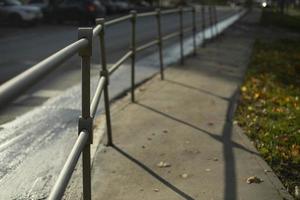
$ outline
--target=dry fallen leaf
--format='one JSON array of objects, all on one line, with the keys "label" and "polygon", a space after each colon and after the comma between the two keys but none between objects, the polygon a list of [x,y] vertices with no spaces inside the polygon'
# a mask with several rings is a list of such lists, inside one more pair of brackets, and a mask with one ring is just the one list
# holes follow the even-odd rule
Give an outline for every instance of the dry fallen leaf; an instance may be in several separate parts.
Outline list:
[{"label": "dry fallen leaf", "polygon": [[185,179],[188,178],[188,174],[186,173],[182,174],[181,177]]},{"label": "dry fallen leaf", "polygon": [[171,167],[171,164],[163,161],[160,162],[156,165],[160,168],[164,168]]},{"label": "dry fallen leaf", "polygon": [[208,124],[209,126],[213,126],[215,124],[213,122],[209,122]]},{"label": "dry fallen leaf", "polygon": [[263,182],[263,180],[255,176],[251,176],[247,178],[246,182],[249,184],[255,183],[259,183]]}]

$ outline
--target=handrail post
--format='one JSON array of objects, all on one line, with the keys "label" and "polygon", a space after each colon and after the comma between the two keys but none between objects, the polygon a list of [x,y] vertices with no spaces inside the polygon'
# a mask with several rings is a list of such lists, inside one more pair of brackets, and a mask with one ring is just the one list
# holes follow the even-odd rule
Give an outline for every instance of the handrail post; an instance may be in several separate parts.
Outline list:
[{"label": "handrail post", "polygon": [[202,3],[201,9],[202,23],[202,33],[203,31],[202,38],[202,47],[205,47],[206,43],[205,45],[205,35],[206,23],[205,18],[206,20],[205,13],[205,7]]},{"label": "handrail post", "polygon": [[193,51],[195,57],[196,53],[197,55],[197,51],[196,36],[197,32],[196,21],[196,8],[194,5],[192,12],[193,29],[193,41],[194,53]]},{"label": "handrail post", "polygon": [[216,37],[217,37],[219,33],[217,32],[219,32],[218,29],[218,23],[217,10],[215,5],[214,7],[214,17],[215,25]]},{"label": "handrail post", "polygon": [[180,7],[179,12],[179,19],[180,25],[179,27],[180,31],[179,29],[180,35],[180,49],[181,61],[181,65],[185,64],[184,63],[184,54],[183,39],[183,9],[184,8]]},{"label": "handrail post", "polygon": [[163,45],[162,40],[161,23],[161,10],[159,9],[156,10],[157,14],[156,16],[157,18],[158,34],[158,41],[159,53],[160,69],[161,80],[164,80],[164,73],[163,56]]},{"label": "handrail post", "polygon": [[89,137],[89,142],[85,146],[82,153],[82,168],[83,190],[83,200],[91,200],[91,167],[90,148],[90,144],[92,144],[93,137],[93,133],[92,131],[93,127],[92,122],[93,121],[90,115],[90,70],[91,64],[92,48],[93,28],[79,28],[78,33],[78,38],[80,39],[84,38],[88,40],[88,45],[84,47],[79,50],[79,55],[81,58],[82,80],[82,114],[79,120],[78,127],[78,133],[84,130],[88,131]]},{"label": "handrail post", "polygon": [[135,102],[135,93],[134,95],[135,89],[135,69],[136,51],[136,18],[137,12],[134,10],[133,10],[130,12],[132,16],[131,18],[132,28],[131,26],[132,31],[131,46],[132,55],[131,58],[131,101],[134,102]]},{"label": "handrail post", "polygon": [[212,13],[212,9],[211,5],[208,6],[209,16],[209,25],[211,32],[211,39],[213,39],[213,33],[214,35],[213,28],[213,22]]},{"label": "handrail post", "polygon": [[105,20],[104,18],[100,18],[95,20],[97,25],[101,25],[101,30],[99,33],[100,46],[101,56],[101,60],[102,68],[100,73],[100,77],[103,76],[105,77],[104,94],[105,113],[106,117],[107,139],[106,146],[112,146],[113,144],[112,132],[111,123],[110,105],[109,102],[109,91],[108,87],[109,83],[109,76],[107,68],[106,54],[105,37]]}]

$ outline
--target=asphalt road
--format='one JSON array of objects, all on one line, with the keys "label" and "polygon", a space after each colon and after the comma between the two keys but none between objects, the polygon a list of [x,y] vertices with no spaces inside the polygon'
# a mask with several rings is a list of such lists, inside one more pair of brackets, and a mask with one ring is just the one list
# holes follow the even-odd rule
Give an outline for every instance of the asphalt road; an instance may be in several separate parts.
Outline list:
[{"label": "asphalt road", "polygon": [[[57,70],[44,79],[24,95],[1,112],[0,141],[0,199],[42,199],[46,197],[70,150],[76,138],[77,126],[77,120],[80,113],[80,90],[75,85],[80,82],[80,59],[75,56]],[[76,27],[69,25],[62,26],[48,26],[38,27],[10,37],[0,39],[0,82],[3,82],[23,71],[70,43],[76,40],[77,36]],[[129,21],[107,28],[107,53],[109,63],[113,63],[129,49],[130,39],[130,27]],[[138,59],[141,64],[137,66],[137,81],[140,81],[152,75],[157,71],[157,67],[150,64],[157,62],[157,58],[150,57],[157,50],[153,48],[139,55]],[[138,45],[157,37],[155,18],[142,18],[137,21]],[[115,83],[110,85],[111,97],[115,97],[129,86],[129,69],[124,66],[112,78]],[[163,33],[171,33],[178,29],[179,16],[169,15],[163,18]],[[99,73],[99,53],[98,42],[95,40],[92,63],[93,63],[92,72],[95,75]],[[218,8],[218,15],[220,20],[235,14],[237,10],[225,8]],[[184,15],[184,26],[191,25],[191,15]],[[172,46],[178,39],[165,43],[165,47]],[[200,25],[200,15],[196,24]],[[141,61],[149,59],[146,63]],[[96,82],[93,81],[93,88]]]}]

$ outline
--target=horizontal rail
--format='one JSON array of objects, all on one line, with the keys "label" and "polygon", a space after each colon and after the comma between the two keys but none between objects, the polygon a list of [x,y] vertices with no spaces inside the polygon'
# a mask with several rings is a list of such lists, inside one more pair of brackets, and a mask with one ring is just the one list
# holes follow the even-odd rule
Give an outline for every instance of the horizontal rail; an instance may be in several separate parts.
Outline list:
[{"label": "horizontal rail", "polygon": [[15,97],[19,96],[25,90],[46,75],[52,70],[59,66],[59,65],[79,51],[79,49],[83,47],[88,44],[88,39],[80,39],[57,52],[25,71],[13,78],[8,81],[0,86],[0,107],[4,106],[8,102]]},{"label": "horizontal rail", "polygon": [[105,22],[105,25],[109,26],[115,24],[125,21],[131,18],[133,16],[131,15],[125,15],[125,16],[118,18]]},{"label": "horizontal rail", "polygon": [[173,33],[166,35],[163,37],[162,38],[163,41],[168,40],[172,38],[176,37],[180,35],[180,32],[176,32],[174,33]]},{"label": "horizontal rail", "polygon": [[173,9],[165,10],[161,11],[162,16],[163,15],[172,14],[178,12],[179,12],[180,9],[176,8],[177,9]]},{"label": "horizontal rail", "polygon": [[137,16],[138,17],[144,17],[153,16],[157,15],[157,12],[155,11],[151,11],[153,12],[138,13]]},{"label": "horizontal rail", "polygon": [[187,7],[182,9],[184,13],[185,12],[189,12],[193,11],[193,7]]},{"label": "horizontal rail", "polygon": [[99,34],[102,29],[102,26],[100,25],[98,25],[94,27],[93,32],[93,37]]},{"label": "horizontal rail", "polygon": [[118,60],[119,61],[115,63],[109,70],[109,75],[113,74],[113,72],[119,68],[132,54],[132,51],[130,51],[126,53],[122,58]]},{"label": "horizontal rail", "polygon": [[137,53],[138,52],[146,49],[158,44],[159,42],[159,40],[155,40],[150,42],[140,46],[136,48]]},{"label": "horizontal rail", "polygon": [[193,27],[188,27],[183,29],[183,33],[185,33],[189,32],[193,30]]},{"label": "horizontal rail", "polygon": [[91,116],[93,119],[95,115],[98,107],[102,92],[105,84],[106,78],[103,76],[101,76],[98,82],[94,97],[93,98],[91,103],[90,114],[91,112]]},{"label": "horizontal rail", "polygon": [[64,194],[65,189],[67,186],[72,174],[74,170],[81,153],[88,140],[89,136],[89,135],[86,131],[82,131],[79,135],[66,161],[52,190],[49,196],[48,200],[57,200],[62,198]]}]

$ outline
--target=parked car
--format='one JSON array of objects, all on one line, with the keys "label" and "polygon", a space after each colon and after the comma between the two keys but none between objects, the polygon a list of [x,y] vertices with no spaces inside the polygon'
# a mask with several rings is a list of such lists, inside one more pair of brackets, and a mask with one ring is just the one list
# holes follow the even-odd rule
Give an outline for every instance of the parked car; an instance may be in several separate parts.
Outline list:
[{"label": "parked car", "polygon": [[41,20],[43,16],[42,12],[39,8],[35,6],[23,5],[20,1],[16,0],[0,0],[0,23],[18,25],[30,24],[34,24]]},{"label": "parked car", "polygon": [[29,5],[38,7],[42,11],[44,20],[48,22],[49,21],[51,21],[51,17],[52,18],[49,6],[49,4],[48,0],[30,0],[26,3]]},{"label": "parked car", "polygon": [[49,10],[54,20],[60,23],[60,22],[67,21],[79,21],[81,25],[85,25],[89,24],[94,23],[96,18],[100,17],[104,17],[106,13],[106,8],[97,0],[63,0],[62,2],[50,7]]},{"label": "parked car", "polygon": [[112,0],[112,1],[116,7],[117,8],[117,12],[125,12],[131,9],[130,8],[130,7],[128,3],[123,1],[117,0]]},{"label": "parked car", "polygon": [[115,4],[114,3],[112,0],[100,0],[101,4],[105,6],[106,8],[107,13],[112,14],[116,13],[118,10],[118,6]]}]

